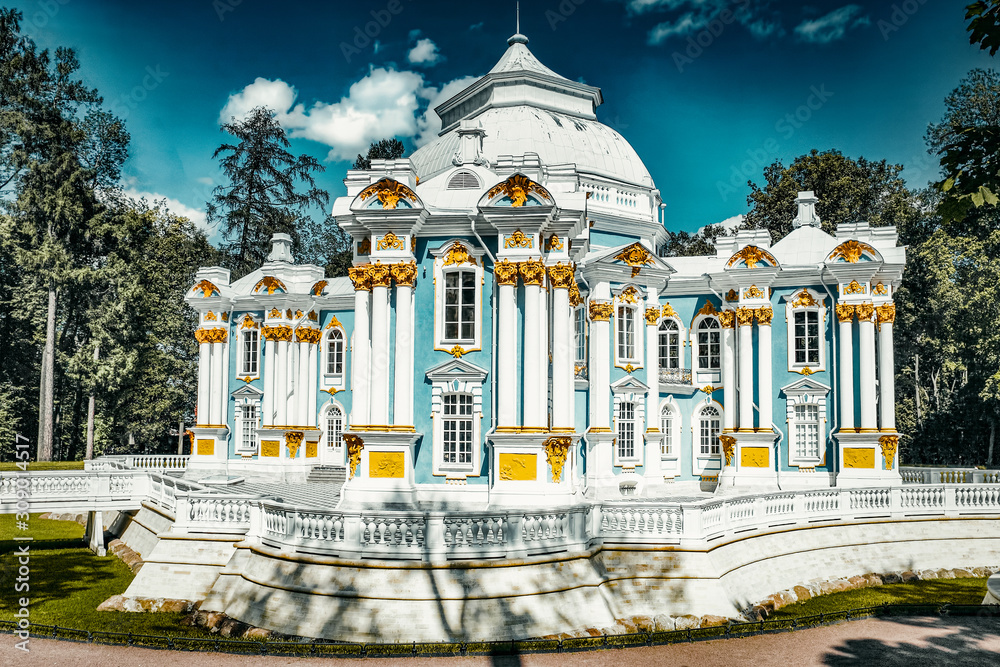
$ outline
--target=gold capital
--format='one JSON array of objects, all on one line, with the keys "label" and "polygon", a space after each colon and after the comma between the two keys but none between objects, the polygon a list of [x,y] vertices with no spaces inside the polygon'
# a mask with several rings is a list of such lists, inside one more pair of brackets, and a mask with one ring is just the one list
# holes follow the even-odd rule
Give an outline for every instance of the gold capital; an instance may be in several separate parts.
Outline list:
[{"label": "gold capital", "polygon": [[846,304],[838,303],[835,307],[838,319],[841,322],[848,322],[853,320],[855,312],[855,306],[851,304]]},{"label": "gold capital", "polygon": [[752,325],[755,312],[755,310],[751,308],[738,308],[736,311],[736,318],[739,326],[748,326]]},{"label": "gold capital", "polygon": [[553,266],[549,267],[549,275],[553,288],[568,289],[575,284],[574,268],[572,264],[564,264],[560,263]]},{"label": "gold capital", "polygon": [[390,270],[393,279],[397,286],[404,286],[413,287],[417,273],[417,269],[415,261],[407,263],[401,263],[392,265]]},{"label": "gold capital", "polygon": [[589,304],[589,313],[591,321],[609,321],[613,313],[614,309],[613,304],[609,302],[603,302],[591,301]]},{"label": "gold capital", "polygon": [[874,313],[874,308],[873,304],[869,302],[870,303],[864,303],[857,305],[856,310],[859,321],[864,321],[868,322],[872,321]]},{"label": "gold capital", "polygon": [[655,307],[647,308],[645,312],[645,318],[647,325],[656,325],[658,320],[660,316],[660,309]]},{"label": "gold capital", "polygon": [[896,309],[894,304],[884,304],[876,307],[877,319],[878,324],[889,323],[894,323]]},{"label": "gold capital", "polygon": [[518,265],[505,258],[498,262],[494,266],[494,273],[496,281],[500,285],[517,285],[518,271]]},{"label": "gold capital", "polygon": [[718,318],[719,316],[720,323],[723,328],[734,328],[735,324],[736,314],[734,310],[726,309],[719,313]]},{"label": "gold capital", "polygon": [[770,326],[772,322],[773,314],[773,309],[769,306],[763,308],[759,308],[755,310],[756,317],[759,324]]},{"label": "gold capital", "polygon": [[527,260],[519,264],[520,274],[525,285],[540,286],[543,284],[545,275],[545,268],[543,263],[539,260]]},{"label": "gold capital", "polygon": [[370,263],[349,268],[349,277],[353,284],[356,291],[370,291],[371,287],[371,282]]},{"label": "gold capital", "polygon": [[373,287],[388,287],[391,283],[390,266],[378,262],[369,266],[371,285]]}]

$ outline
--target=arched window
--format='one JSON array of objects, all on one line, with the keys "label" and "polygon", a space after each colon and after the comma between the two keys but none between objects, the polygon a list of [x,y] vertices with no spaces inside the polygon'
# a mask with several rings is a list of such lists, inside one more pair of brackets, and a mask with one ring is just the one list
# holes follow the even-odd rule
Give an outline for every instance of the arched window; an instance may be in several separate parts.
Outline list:
[{"label": "arched window", "polygon": [[326,446],[331,449],[340,450],[343,445],[343,440],[344,422],[343,413],[340,407],[332,404],[327,410],[325,414],[324,425],[326,440]]},{"label": "arched window", "polygon": [[720,452],[720,445],[718,437],[721,431],[721,415],[719,410],[715,406],[707,405],[700,410],[698,423],[699,445],[699,451],[702,456],[718,456]]},{"label": "arched window", "polygon": [[447,185],[447,189],[476,189],[481,187],[479,180],[472,172],[465,170],[461,170],[454,173],[449,180]]},{"label": "arched window", "polygon": [[326,375],[336,379],[342,378],[344,371],[344,336],[340,329],[335,328],[330,330],[327,335],[326,364]]},{"label": "arched window", "polygon": [[625,305],[619,305],[617,309],[616,325],[617,335],[617,341],[618,361],[622,363],[636,360],[636,337],[635,330],[636,308]]},{"label": "arched window", "polygon": [[718,320],[713,317],[705,317],[697,326],[697,348],[698,370],[703,371],[717,371],[721,369],[721,330]]},{"label": "arched window", "polygon": [[636,423],[635,404],[630,401],[621,401],[618,405],[616,424],[618,456],[619,460],[632,460],[636,458],[635,444],[636,440]]},{"label": "arched window", "polygon": [[660,415],[661,447],[661,458],[672,458],[677,456],[675,448],[677,445],[674,434],[675,418],[674,412],[670,405],[663,405]]},{"label": "arched window", "polygon": [[672,319],[665,319],[660,324],[658,329],[659,335],[659,368],[662,370],[671,370],[676,371],[681,367],[680,360],[680,333],[678,325],[676,321]]}]

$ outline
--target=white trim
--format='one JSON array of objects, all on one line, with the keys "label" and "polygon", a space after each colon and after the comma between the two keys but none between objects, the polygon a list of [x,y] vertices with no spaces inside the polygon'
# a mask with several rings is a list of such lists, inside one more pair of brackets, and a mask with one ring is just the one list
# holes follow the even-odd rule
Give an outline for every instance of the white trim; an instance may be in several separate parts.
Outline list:
[{"label": "white trim", "polygon": [[[433,456],[432,475],[453,478],[478,477],[482,468],[482,458],[483,446],[481,425],[483,417],[482,394],[487,372],[475,365],[460,359],[451,359],[428,370],[425,375],[432,382],[431,395],[432,440]],[[472,452],[473,460],[471,465],[445,465],[443,461],[444,429],[444,394],[464,394],[471,395],[473,400],[472,411]]]},{"label": "white trim", "polygon": [[[334,326],[323,331],[321,342],[321,355],[320,360],[321,370],[320,375],[323,388],[331,388],[346,389],[348,346],[348,338],[346,333],[342,326]],[[341,336],[342,356],[342,369],[340,375],[327,373],[328,365],[329,342],[328,338],[334,331],[339,332]]]},{"label": "white trim", "polygon": [[[800,372],[807,368],[814,373],[826,370],[826,347],[829,337],[827,332],[828,322],[828,313],[824,295],[814,290],[807,288],[795,289],[792,294],[784,296],[785,301],[786,343],[788,370],[792,372]],[[816,312],[818,326],[819,362],[808,363],[808,361],[800,363],[795,362],[795,345],[794,314],[798,312]],[[803,292],[807,292],[818,305],[793,307],[793,304]]]},{"label": "white trim", "polygon": [[713,400],[706,399],[695,404],[692,412],[691,427],[692,438],[691,442],[692,462],[692,471],[694,475],[700,475],[704,473],[717,473],[721,471],[722,458],[721,443],[719,443],[719,452],[715,454],[701,454],[700,434],[702,417],[702,412],[706,407],[713,407],[718,411],[719,427],[719,433],[722,434],[725,414],[722,405]]},{"label": "white trim", "polygon": [[[482,350],[483,293],[484,271],[482,256],[483,251],[475,248],[466,241],[459,239],[449,239],[438,248],[428,252],[435,257],[433,266],[435,291],[434,324],[436,350],[449,351],[459,345],[465,352]],[[475,313],[473,339],[445,339],[444,325],[445,274],[461,270],[474,271],[475,303],[474,309]],[[444,266],[444,260],[448,250],[456,243],[461,244],[471,257],[475,259],[475,264],[467,263]]]},{"label": "white trim", "polygon": [[[723,358],[724,354],[723,345],[722,325],[717,316],[713,315],[703,314],[695,317],[688,333],[691,350],[692,383],[696,385],[712,384],[717,385],[721,383]],[[700,324],[707,319],[713,319],[718,326],[719,344],[719,369],[701,369],[699,361],[699,352],[697,336]]]},{"label": "white trim", "polygon": [[346,465],[346,449],[341,441],[341,447],[331,449],[328,440],[327,418],[330,411],[335,408],[341,413],[341,435],[349,430],[348,413],[344,406],[334,399],[329,399],[319,410],[317,424],[320,430],[319,451],[319,458],[322,463],[342,466]]},{"label": "white trim", "polygon": [[[788,444],[787,455],[788,465],[794,467],[812,467],[825,465],[827,435],[827,398],[831,388],[810,378],[803,378],[780,389],[786,396],[786,420],[788,435]],[[819,457],[800,457],[796,456],[797,444],[795,434],[795,405],[816,405],[818,409],[819,431]]]},{"label": "white trim", "polygon": [[624,458],[619,456],[617,441],[612,448],[614,467],[631,467],[644,465],[645,453],[645,431],[646,417],[645,413],[646,397],[649,391],[648,386],[631,376],[627,376],[611,385],[613,396],[612,414],[613,418],[612,429],[617,439],[619,406],[621,403],[630,402],[634,405],[633,419],[635,424],[634,449],[634,457]]}]

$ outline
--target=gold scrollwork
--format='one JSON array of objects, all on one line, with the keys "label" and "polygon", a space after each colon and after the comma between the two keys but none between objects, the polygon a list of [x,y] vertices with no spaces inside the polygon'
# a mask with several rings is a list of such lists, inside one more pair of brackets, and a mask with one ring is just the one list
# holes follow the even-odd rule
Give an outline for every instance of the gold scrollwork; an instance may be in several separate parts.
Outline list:
[{"label": "gold scrollwork", "polygon": [[250,328],[255,329],[259,326],[257,323],[249,313],[245,313],[243,317],[241,324],[241,328],[244,329]]},{"label": "gold scrollwork", "polygon": [[261,335],[266,340],[272,340],[278,342],[289,342],[292,340],[293,332],[291,327],[286,325],[270,326],[265,325],[261,327]]},{"label": "gold scrollwork", "polygon": [[575,270],[573,265],[568,263],[564,264],[560,263],[553,266],[549,267],[549,274],[552,286],[561,289],[568,289],[575,284]]},{"label": "gold scrollwork", "polygon": [[750,326],[752,325],[755,313],[755,309],[749,308],[738,308],[736,311],[736,318],[738,326]]},{"label": "gold scrollwork", "polygon": [[869,302],[870,303],[863,303],[856,306],[856,310],[859,321],[864,321],[868,322],[872,321],[874,313],[874,308],[873,304]]},{"label": "gold scrollwork", "polygon": [[872,287],[872,295],[879,295],[883,296],[888,295],[888,290],[883,282],[879,282]]},{"label": "gold scrollwork", "polygon": [[725,301],[736,301],[739,297],[738,292],[734,289],[730,289],[725,296]]},{"label": "gold scrollwork", "polygon": [[545,265],[539,260],[527,260],[519,264],[519,270],[522,280],[525,285],[540,286],[543,284],[545,276]]},{"label": "gold scrollwork", "polygon": [[217,321],[217,317],[213,311],[207,311],[204,316],[205,321]]},{"label": "gold scrollwork", "polygon": [[851,239],[840,244],[831,252],[830,259],[836,259],[841,258],[850,263],[856,263],[861,259],[863,252],[866,251],[874,255],[874,250],[870,245]]},{"label": "gold scrollwork", "polygon": [[767,326],[771,325],[773,316],[773,311],[771,307],[760,308],[754,310],[758,324]]},{"label": "gold scrollwork", "polygon": [[855,313],[855,306],[851,304],[847,304],[837,303],[835,308],[838,319],[841,322],[848,322],[853,320]]},{"label": "gold scrollwork", "polygon": [[370,291],[371,287],[371,265],[365,264],[366,265],[355,266],[348,269],[350,279],[356,291]]},{"label": "gold scrollwork", "polygon": [[287,288],[281,280],[272,276],[264,276],[255,286],[251,292],[256,293],[262,288],[266,288],[269,295],[274,293],[278,288],[283,292],[287,292]]},{"label": "gold scrollwork", "polygon": [[388,287],[391,283],[390,265],[385,265],[378,262],[369,266],[371,287]]},{"label": "gold scrollwork", "polygon": [[287,319],[292,320],[293,318],[293,313],[291,309],[290,308],[286,310],[286,315]]},{"label": "gold scrollwork", "polygon": [[718,317],[721,325],[724,328],[735,328],[735,318],[736,314],[734,310],[730,309],[726,309],[719,313]]},{"label": "gold scrollwork", "polygon": [[637,289],[633,286],[629,285],[618,294],[618,299],[631,304],[637,303],[641,297],[641,295]]},{"label": "gold scrollwork", "polygon": [[678,317],[676,312],[669,303],[662,305],[662,317],[666,318],[671,317]]},{"label": "gold scrollwork", "polygon": [[289,431],[285,433],[285,437],[289,458],[295,459],[304,436],[303,431]]},{"label": "gold scrollwork", "polygon": [[719,438],[723,451],[725,459],[725,466],[733,466],[735,459],[735,452],[736,438],[730,435],[720,435]]},{"label": "gold scrollwork", "polygon": [[414,192],[410,188],[399,182],[388,178],[384,178],[365,188],[359,195],[360,199],[365,202],[373,196],[376,196],[381,204],[383,209],[396,209],[400,200],[403,199],[413,204],[417,203],[417,198]]},{"label": "gold scrollwork", "polygon": [[814,372],[811,368],[807,367],[804,367],[796,371],[797,372],[802,375],[809,376],[807,375],[812,375]]},{"label": "gold scrollwork", "polygon": [[328,281],[322,280],[315,283],[311,288],[311,293],[315,296],[322,296],[323,291],[328,286]]},{"label": "gold scrollwork", "polygon": [[357,254],[360,256],[366,256],[371,254],[371,242],[369,237],[366,237],[357,243]]},{"label": "gold scrollwork", "polygon": [[201,328],[195,331],[195,338],[198,343],[225,343],[228,338],[228,330],[224,328],[215,327],[217,328]]},{"label": "gold scrollwork", "polygon": [[487,192],[487,199],[491,200],[502,194],[510,198],[512,207],[522,207],[527,201],[528,195],[533,193],[541,196],[550,202],[553,198],[544,187],[521,174],[515,174],[494,186]]},{"label": "gold scrollwork", "polygon": [[806,289],[803,289],[791,303],[791,308],[810,307],[819,306],[822,304],[817,302],[810,292]]},{"label": "gold scrollwork", "polygon": [[272,308],[268,314],[268,319],[280,319],[282,316],[281,311],[276,308]]},{"label": "gold scrollwork", "polygon": [[467,351],[459,345],[456,345],[451,349],[447,351],[457,359],[461,358]]},{"label": "gold scrollwork", "polygon": [[499,285],[517,285],[518,271],[518,265],[505,258],[501,260],[494,265],[494,273],[496,280]]},{"label": "gold scrollwork", "polygon": [[751,285],[751,286],[745,289],[744,293],[747,298],[764,298],[764,292],[759,288],[755,285]]},{"label": "gold scrollwork", "polygon": [[300,327],[295,330],[295,337],[296,341],[302,343],[318,344],[322,337],[322,332],[320,329],[308,327]]},{"label": "gold scrollwork", "polygon": [[350,478],[353,478],[357,473],[360,462],[361,455],[364,445],[362,438],[353,434],[343,434],[342,439],[347,446],[350,471]]},{"label": "gold scrollwork", "polygon": [[447,266],[467,263],[477,265],[475,258],[470,254],[464,245],[456,241],[449,248],[445,255],[443,266]]},{"label": "gold scrollwork", "polygon": [[625,373],[631,374],[635,372],[636,368],[630,363],[629,363],[623,368],[627,372]]},{"label": "gold scrollwork", "polygon": [[877,323],[880,325],[884,323],[894,323],[895,317],[896,309],[894,304],[883,304],[876,307]]},{"label": "gold scrollwork", "polygon": [[614,311],[614,307],[612,303],[608,302],[603,302],[591,301],[589,304],[589,316],[592,321],[609,321]]},{"label": "gold scrollwork", "polygon": [[574,279],[570,287],[569,298],[570,305],[575,308],[579,306],[583,303],[583,299],[577,284]]},{"label": "gold scrollwork", "polygon": [[702,387],[698,390],[709,396],[720,388],[709,384]]},{"label": "gold scrollwork", "polygon": [[852,281],[844,290],[844,294],[865,294],[867,290],[865,286],[861,284],[856,280],[852,280]]},{"label": "gold scrollwork", "polygon": [[215,285],[209,281],[203,279],[192,288],[192,292],[201,290],[203,294],[203,298],[211,297],[213,293],[218,293],[219,291]]},{"label": "gold scrollwork", "polygon": [[623,249],[614,259],[624,263],[632,267],[631,275],[633,278],[638,276],[642,267],[656,263],[653,256],[642,244],[636,242]]},{"label": "gold scrollwork", "polygon": [[748,269],[754,269],[759,262],[765,260],[773,266],[777,266],[777,261],[769,252],[754,245],[747,245],[735,253],[728,261],[726,266],[730,267],[739,261],[743,261]]},{"label": "gold scrollwork", "polygon": [[655,307],[645,309],[645,318],[647,325],[656,325],[659,319],[660,315],[660,309]]},{"label": "gold scrollwork", "polygon": [[505,249],[518,248],[534,248],[534,236],[526,235],[519,229],[509,236],[505,237],[504,246]]},{"label": "gold scrollwork", "polygon": [[331,316],[331,321],[324,327],[327,329],[334,327],[342,327],[341,323],[336,316]]},{"label": "gold scrollwork", "polygon": [[894,462],[898,445],[898,435],[884,435],[879,438],[879,443],[884,461],[884,470],[891,470]]},{"label": "gold scrollwork", "polygon": [[307,318],[311,321],[318,321],[318,317],[317,313],[313,310],[312,310],[307,314]]},{"label": "gold scrollwork", "polygon": [[411,287],[414,285],[417,273],[417,269],[415,261],[407,263],[401,263],[392,265],[390,270],[393,279],[397,285]]},{"label": "gold scrollwork", "polygon": [[572,438],[568,436],[555,436],[547,439],[544,443],[547,461],[552,471],[552,481],[555,483],[560,483],[564,465],[566,461],[569,449],[572,443]]},{"label": "gold scrollwork", "polygon": [[563,242],[559,238],[557,235],[553,234],[549,238],[546,243],[545,248],[546,251],[550,252],[558,250],[563,250],[565,246]]},{"label": "gold scrollwork", "polygon": [[389,231],[381,238],[376,243],[376,250],[380,251],[389,250],[405,250],[405,245],[404,240],[396,236],[393,232]]},{"label": "gold scrollwork", "polygon": [[714,305],[711,301],[706,301],[702,308],[697,311],[695,317],[702,315],[718,316],[719,313]]},{"label": "gold scrollwork", "polygon": [[298,309],[297,309],[295,313],[295,319],[300,319],[302,318],[304,314],[302,310]]},{"label": "gold scrollwork", "polygon": [[221,315],[221,319],[224,323],[229,321],[229,313],[227,312],[222,312]]}]

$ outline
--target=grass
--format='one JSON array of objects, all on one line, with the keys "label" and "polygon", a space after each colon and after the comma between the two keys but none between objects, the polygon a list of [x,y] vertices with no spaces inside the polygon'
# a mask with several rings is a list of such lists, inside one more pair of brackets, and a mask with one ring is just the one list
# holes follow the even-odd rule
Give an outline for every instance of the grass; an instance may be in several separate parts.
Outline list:
[{"label": "grass", "polygon": [[[38,462],[32,461],[28,463],[27,471],[79,470],[84,470],[84,461],[66,461]],[[0,472],[12,472],[20,470],[16,462],[0,462]]]},{"label": "grass", "polygon": [[96,607],[111,596],[124,593],[134,576],[128,567],[113,555],[98,557],[81,544],[84,527],[74,522],[46,520],[31,514],[28,531],[15,530],[14,515],[4,513],[0,518],[0,535],[6,537],[20,534],[32,536],[30,559],[29,592],[15,592],[18,565],[15,550],[26,542],[16,542],[11,539],[0,540],[0,619],[12,620],[17,609],[17,597],[29,596],[30,621],[35,624],[54,625],[81,630],[194,637],[212,637],[205,629],[181,626],[182,613],[155,613],[97,612]]},{"label": "grass", "polygon": [[813,598],[784,607],[768,618],[777,620],[796,618],[813,615],[888,604],[941,604],[946,603],[976,605],[981,604],[986,592],[986,578],[963,578],[961,579],[939,579],[887,585],[839,592]]}]

